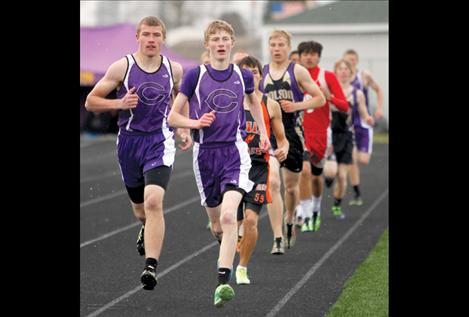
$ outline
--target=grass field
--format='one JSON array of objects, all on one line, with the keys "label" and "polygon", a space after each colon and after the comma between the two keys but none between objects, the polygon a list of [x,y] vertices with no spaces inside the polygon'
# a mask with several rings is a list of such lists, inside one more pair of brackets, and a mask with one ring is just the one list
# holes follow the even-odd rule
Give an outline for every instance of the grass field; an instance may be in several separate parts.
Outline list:
[{"label": "grass field", "polygon": [[345,284],[344,288],[338,300],[327,314],[326,317],[380,317],[389,316],[389,303],[388,299],[389,291],[388,287],[389,283],[388,275],[389,271],[388,243],[389,235],[387,229],[380,238],[376,246],[370,253],[368,257],[358,268]]},{"label": "grass field", "polygon": [[373,139],[374,143],[388,144],[389,142],[389,134],[385,132],[381,132],[383,133],[377,133],[373,135]]}]

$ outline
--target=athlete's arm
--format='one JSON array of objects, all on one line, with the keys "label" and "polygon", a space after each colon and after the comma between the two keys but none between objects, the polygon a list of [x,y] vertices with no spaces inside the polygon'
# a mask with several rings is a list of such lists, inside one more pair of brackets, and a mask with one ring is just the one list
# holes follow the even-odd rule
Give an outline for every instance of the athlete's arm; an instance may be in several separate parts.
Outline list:
[{"label": "athlete's arm", "polygon": [[135,108],[138,102],[138,97],[135,93],[135,87],[132,87],[122,99],[106,99],[105,97],[119,86],[124,78],[127,67],[127,62],[126,58],[122,58],[111,65],[106,72],[103,78],[98,81],[98,82],[86,98],[85,107],[87,111],[98,112],[102,112],[122,109],[122,110]]},{"label": "athlete's arm", "polygon": [[285,135],[284,128],[282,120],[282,116],[281,109],[279,103],[274,100],[270,98],[267,98],[267,104],[268,110],[270,117],[270,121],[273,133],[277,141],[277,148],[274,152],[274,156],[281,162],[285,160],[287,156],[289,149],[289,143]]},{"label": "athlete's arm", "polygon": [[286,100],[280,100],[280,105],[282,109],[286,112],[293,112],[306,109],[317,108],[324,106],[326,100],[323,93],[319,88],[317,84],[313,81],[309,73],[304,66],[299,65],[295,63],[294,70],[295,77],[301,91],[306,91],[313,98],[294,103]]},{"label": "athlete's arm", "polygon": [[263,119],[263,115],[261,105],[258,98],[255,93],[255,91],[245,95],[248,97],[250,111],[252,115],[258,126],[260,134],[260,142],[259,146],[262,152],[268,151],[271,146],[268,137],[267,139],[267,134],[264,120]]},{"label": "athlete's arm", "polygon": [[331,94],[328,99],[328,101],[334,104],[339,111],[347,112],[349,110],[349,106],[342,88],[339,83],[334,73],[330,72],[326,72],[325,75],[325,79],[328,87],[331,93]]},{"label": "athlete's arm", "polygon": [[362,91],[361,90],[357,90],[358,111],[361,119],[367,123],[368,125],[372,126],[374,123],[373,117],[369,115],[366,105],[366,102],[365,97]]},{"label": "athlete's arm", "polygon": [[188,100],[193,95],[196,88],[199,75],[199,68],[197,67],[190,70],[185,74],[181,84],[180,90],[173,103],[172,108],[168,116],[168,124],[174,128],[178,128],[199,129],[205,127],[209,127],[215,119],[215,112],[205,113],[202,117],[197,120],[190,119],[188,114],[189,112]]},{"label": "athlete's arm", "polygon": [[[173,74],[174,81],[173,94],[173,100],[175,99],[179,91],[182,79],[183,70],[182,65],[176,62],[170,61]],[[177,146],[183,151],[185,151],[191,147],[193,143],[190,133],[190,129],[186,128],[179,128],[175,130],[177,136],[182,143]],[[187,100],[182,110],[182,115],[189,118],[189,104]]]},{"label": "athlete's arm", "polygon": [[205,127],[209,127],[215,119],[215,112],[205,113],[200,119],[196,120],[191,119],[183,114],[185,105],[188,101],[188,97],[183,93],[179,92],[175,99],[171,110],[168,116],[168,123],[171,127],[176,128],[200,129]]},{"label": "athlete's arm", "polygon": [[366,71],[363,71],[364,80],[364,84],[367,88],[369,86],[376,92],[377,96],[377,107],[376,111],[374,115],[376,119],[380,119],[382,116],[382,109],[384,98],[384,93],[380,86],[377,83],[372,76],[370,72]]}]

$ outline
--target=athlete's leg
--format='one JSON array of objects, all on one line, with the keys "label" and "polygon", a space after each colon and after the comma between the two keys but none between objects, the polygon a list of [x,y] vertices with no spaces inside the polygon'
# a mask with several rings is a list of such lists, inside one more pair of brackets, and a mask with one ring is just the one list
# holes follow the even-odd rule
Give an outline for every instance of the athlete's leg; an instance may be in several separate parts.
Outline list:
[{"label": "athlete's leg", "polygon": [[133,212],[136,218],[142,222],[142,224],[145,224],[145,214],[144,203],[138,203],[138,204],[131,201],[131,204]]},{"label": "athlete's leg", "polygon": [[331,186],[333,181],[336,177],[338,170],[338,165],[336,161],[331,159],[327,159],[325,164],[323,172],[324,173],[325,181],[326,186],[329,187]]},{"label": "athlete's leg", "polygon": [[220,246],[219,259],[219,267],[232,269],[234,257],[235,256],[237,240],[237,222],[236,218],[237,210],[243,196],[241,193],[235,190],[229,190],[224,193],[220,211],[220,223],[223,234],[223,238]]},{"label": "athlete's leg", "polygon": [[332,209],[334,216],[338,219],[343,219],[345,216],[342,211],[341,206],[342,200],[345,195],[346,191],[347,179],[347,175],[352,165],[348,164],[339,163],[338,168],[337,181],[334,190],[334,203]]},{"label": "athlete's leg", "polygon": [[293,217],[293,213],[295,209],[299,202],[299,181],[300,173],[296,173],[292,172],[286,168],[282,168],[282,175],[284,183],[285,189],[285,194],[284,196],[286,213],[286,217],[285,217],[287,224],[292,224]]},{"label": "athlete's leg", "polygon": [[282,229],[283,217],[283,212],[284,206],[282,197],[280,191],[281,187],[280,172],[280,163],[275,157],[271,157],[269,161],[270,167],[269,175],[270,189],[272,199],[271,203],[267,204],[267,209],[270,220],[272,230],[274,239],[283,237]]},{"label": "athlete's leg", "polygon": [[137,251],[139,255],[145,255],[144,239],[145,214],[144,203],[144,183],[140,186],[134,187],[130,187],[126,186],[129,197],[134,215],[138,219],[143,223],[138,233],[137,238]]},{"label": "athlete's leg", "polygon": [[259,214],[254,211],[248,208],[245,212],[245,218],[243,221],[244,230],[243,241],[240,251],[240,258],[239,265],[244,266],[242,267],[247,267],[250,258],[255,248],[257,242],[258,236],[258,228],[257,230]]},{"label": "athlete's leg", "polygon": [[162,187],[155,185],[145,185],[144,199],[145,219],[146,217],[144,237],[146,258],[150,258],[159,259],[163,243],[165,228],[165,224],[163,214],[163,199],[165,191]]},{"label": "athlete's leg", "polygon": [[350,164],[342,164],[342,163],[338,165],[338,167],[337,182],[335,187],[334,188],[334,198],[337,199],[341,199],[345,196],[347,184],[347,175],[349,170],[351,166]]},{"label": "athlete's leg", "polygon": [[223,232],[220,222],[220,205],[216,207],[205,207],[208,217],[209,220],[211,224],[210,230],[215,239],[219,241],[221,243]]},{"label": "athlete's leg", "polygon": [[352,165],[350,168],[350,177],[351,185],[354,186],[359,185],[360,183],[360,176],[358,162],[358,152],[356,146],[354,146],[352,154],[352,158],[353,160]]},{"label": "athlete's leg", "polygon": [[370,161],[371,155],[370,153],[365,152],[357,151],[357,162],[362,165],[368,165]]},{"label": "athlete's leg", "polygon": [[[311,164],[308,157],[308,160],[303,160],[303,166],[302,170],[300,174],[299,185],[299,197],[300,201],[299,208],[297,208],[297,213],[301,210],[301,214],[296,214],[298,221],[301,216],[301,220],[304,220],[305,218],[309,218],[312,211],[311,207],[312,199],[312,185],[311,168]],[[301,223],[298,224],[301,225]]]}]

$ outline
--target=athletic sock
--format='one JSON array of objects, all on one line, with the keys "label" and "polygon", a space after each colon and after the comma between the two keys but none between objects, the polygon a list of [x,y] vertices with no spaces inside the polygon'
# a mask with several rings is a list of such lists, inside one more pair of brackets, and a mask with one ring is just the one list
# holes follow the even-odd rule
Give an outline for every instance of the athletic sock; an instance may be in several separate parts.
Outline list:
[{"label": "athletic sock", "polygon": [[313,195],[312,201],[313,201],[312,205],[313,205],[312,211],[314,212],[318,212],[319,215],[320,213],[321,203],[322,199],[322,195],[318,197],[316,197]]},{"label": "athletic sock", "polygon": [[156,269],[158,262],[156,259],[152,258],[146,258],[146,263],[145,261],[146,266],[152,266]]},{"label": "athletic sock", "polygon": [[359,185],[354,185],[353,188],[355,194],[355,198],[361,197],[360,196],[360,192]]},{"label": "athletic sock", "polygon": [[227,268],[219,268],[218,271],[218,284],[226,284],[229,282],[231,271],[231,269]]},{"label": "athletic sock", "polygon": [[339,199],[334,197],[334,206],[340,206],[341,204],[342,199]]}]

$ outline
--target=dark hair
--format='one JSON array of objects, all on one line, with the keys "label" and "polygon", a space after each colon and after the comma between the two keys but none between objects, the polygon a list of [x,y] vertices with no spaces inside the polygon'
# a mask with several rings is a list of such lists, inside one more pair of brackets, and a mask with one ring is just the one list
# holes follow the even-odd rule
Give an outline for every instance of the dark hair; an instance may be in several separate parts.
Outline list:
[{"label": "dark hair", "polygon": [[246,66],[254,68],[258,68],[259,72],[259,73],[262,77],[262,67],[260,61],[256,58],[252,56],[247,56],[245,57],[239,61],[237,65],[241,68],[244,66]]},{"label": "dark hair", "polygon": [[292,50],[294,51],[291,51],[289,55],[289,60],[293,54],[298,54],[299,55],[298,51],[296,50]]},{"label": "dark hair", "polygon": [[298,52],[300,56],[304,53],[318,53],[318,56],[321,57],[323,47],[320,43],[313,41],[308,41],[304,42],[301,42],[298,46]]}]

